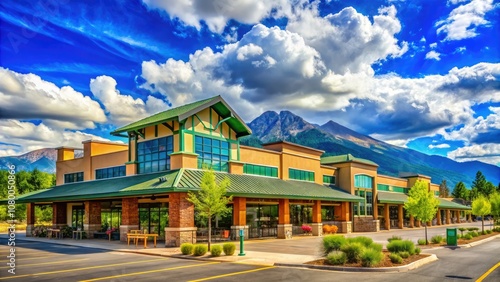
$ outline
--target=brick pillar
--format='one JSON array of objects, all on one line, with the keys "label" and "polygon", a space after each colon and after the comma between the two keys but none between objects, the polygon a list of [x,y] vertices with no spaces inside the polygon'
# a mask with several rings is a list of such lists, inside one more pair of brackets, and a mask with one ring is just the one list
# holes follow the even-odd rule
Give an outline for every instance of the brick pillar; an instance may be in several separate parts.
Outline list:
[{"label": "brick pillar", "polygon": [[450,211],[448,208],[445,212],[446,212],[446,223],[447,225],[451,224],[451,220]]},{"label": "brick pillar", "polygon": [[35,204],[33,203],[30,203],[26,204],[27,223],[26,232],[26,237],[30,237],[32,236],[32,232],[34,228],[35,220]]},{"label": "brick pillar", "polygon": [[139,221],[138,202],[138,198],[122,198],[122,221],[120,227],[120,241],[127,242],[127,233],[131,230],[139,230]]},{"label": "brick pillar", "polygon": [[456,220],[457,218],[456,222],[458,223],[461,223],[460,216],[460,212],[458,209],[456,212]]},{"label": "brick pillar", "polygon": [[231,227],[231,238],[235,240],[240,238],[239,237],[239,230],[242,229],[244,230],[244,238],[248,238],[248,225],[246,225],[246,198],[242,197],[233,197],[233,224]]},{"label": "brick pillar", "polygon": [[398,205],[398,227],[401,229],[403,229],[404,224],[403,213],[403,205]]},{"label": "brick pillar", "polygon": [[84,224],[83,226],[88,238],[93,238],[94,231],[95,232],[99,232],[101,228],[101,203],[97,201],[85,201],[84,206],[85,209]]},{"label": "brick pillar", "polygon": [[438,226],[442,225],[441,212],[441,211],[442,210],[438,209],[437,213],[436,217],[437,215],[437,224]]},{"label": "brick pillar", "polygon": [[292,238],[292,224],[290,224],[290,207],[289,200],[287,199],[280,199],[279,202],[279,210],[278,231],[278,238],[283,239],[288,239]]},{"label": "brick pillar", "polygon": [[412,228],[416,227],[415,226],[414,216],[412,215],[410,215],[410,220],[409,221],[411,229]]},{"label": "brick pillar", "polygon": [[196,243],[196,231],[197,229],[194,224],[194,206],[191,202],[187,201],[187,193],[171,193],[169,196],[169,227],[165,227],[165,246],[170,247],[179,246],[183,243]]},{"label": "brick pillar", "polygon": [[315,236],[322,236],[322,225],[321,206],[321,201],[319,200],[315,200],[313,205],[312,214],[312,225],[311,223],[312,231],[312,235]]},{"label": "brick pillar", "polygon": [[52,225],[53,228],[59,228],[65,225],[67,225],[67,204],[65,203],[53,203],[52,206],[53,210]]},{"label": "brick pillar", "polygon": [[386,203],[384,205],[384,216],[385,222],[384,226],[386,230],[390,230],[390,218],[389,205],[390,204]]}]

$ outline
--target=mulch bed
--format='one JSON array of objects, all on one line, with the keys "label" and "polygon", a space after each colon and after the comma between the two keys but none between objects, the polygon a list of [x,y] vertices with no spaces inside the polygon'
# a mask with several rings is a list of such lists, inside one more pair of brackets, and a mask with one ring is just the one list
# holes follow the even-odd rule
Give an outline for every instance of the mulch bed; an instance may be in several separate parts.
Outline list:
[{"label": "mulch bed", "polygon": [[[469,240],[462,239],[458,239],[457,244],[459,245],[463,245],[482,240],[500,234],[499,232],[492,232],[491,234],[481,235],[473,238]],[[434,244],[430,242],[430,238],[429,240],[429,244],[427,245],[419,245],[418,247],[422,248],[420,249],[425,249],[437,247],[442,246],[447,246],[446,242],[444,243]],[[464,231],[464,234],[468,233],[466,232],[468,231]],[[462,232],[458,231],[458,235],[459,234]]]},{"label": "mulch bed", "polygon": [[[394,267],[406,265],[416,261],[427,257],[431,255],[428,254],[424,254],[414,255],[402,260],[404,261],[400,264],[392,263],[389,257],[390,252],[384,251],[383,250],[384,255],[384,259],[381,262],[381,263],[374,267]],[[307,262],[304,264],[315,265],[331,265],[325,260],[327,259],[319,259],[313,261]],[[337,265],[337,266],[348,267],[362,267],[361,263],[346,263],[348,264],[341,265]]]}]

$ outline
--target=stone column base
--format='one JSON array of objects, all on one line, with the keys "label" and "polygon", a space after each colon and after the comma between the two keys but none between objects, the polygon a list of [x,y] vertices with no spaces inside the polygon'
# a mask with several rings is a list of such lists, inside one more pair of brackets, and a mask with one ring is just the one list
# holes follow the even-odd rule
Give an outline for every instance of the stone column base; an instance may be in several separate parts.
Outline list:
[{"label": "stone column base", "polygon": [[341,227],[341,231],[340,229],[339,233],[352,233],[352,222],[350,221],[342,221],[344,222],[340,222]]},{"label": "stone column base", "polygon": [[163,230],[165,230],[165,247],[178,247],[184,243],[189,243],[196,244],[196,233],[197,227],[167,227]]},{"label": "stone column base", "polygon": [[243,229],[244,231],[244,239],[248,239],[249,237],[249,226],[247,225],[243,226],[231,226],[231,232],[230,236],[232,240],[239,240],[240,236],[240,229]]},{"label": "stone column base", "polygon": [[32,237],[32,233],[34,229],[34,224],[28,224],[26,227],[26,237]]},{"label": "stone column base", "polygon": [[119,229],[120,231],[120,241],[123,242],[127,242],[127,232],[128,234],[130,230],[139,230],[139,226],[137,225],[120,225]]},{"label": "stone column base", "polygon": [[84,230],[86,234],[88,239],[90,239],[94,238],[93,236],[94,232],[100,232],[101,228],[101,224],[84,224]]},{"label": "stone column base", "polygon": [[323,230],[322,228],[323,224],[321,223],[311,223],[310,225],[312,228],[312,235],[315,236],[322,236],[323,234]]},{"label": "stone column base", "polygon": [[291,239],[292,237],[292,224],[279,224],[277,225],[278,237],[280,239]]}]

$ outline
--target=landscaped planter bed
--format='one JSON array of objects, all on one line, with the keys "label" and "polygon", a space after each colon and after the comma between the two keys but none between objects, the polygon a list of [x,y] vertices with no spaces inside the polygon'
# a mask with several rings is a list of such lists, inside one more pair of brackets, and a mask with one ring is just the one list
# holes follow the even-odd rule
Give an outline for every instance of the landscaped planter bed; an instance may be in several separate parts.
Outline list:
[{"label": "landscaped planter bed", "polygon": [[[431,256],[430,254],[424,254],[414,255],[402,260],[404,261],[400,264],[392,263],[390,259],[389,260],[389,255],[390,253],[386,251],[383,251],[384,255],[384,259],[377,265],[370,268],[392,267],[404,266],[424,258]],[[364,267],[359,263],[347,263],[343,265],[332,265],[327,263],[329,262],[325,259],[319,259],[313,261],[307,262],[304,264],[313,265],[323,265],[327,266],[346,267]]]}]

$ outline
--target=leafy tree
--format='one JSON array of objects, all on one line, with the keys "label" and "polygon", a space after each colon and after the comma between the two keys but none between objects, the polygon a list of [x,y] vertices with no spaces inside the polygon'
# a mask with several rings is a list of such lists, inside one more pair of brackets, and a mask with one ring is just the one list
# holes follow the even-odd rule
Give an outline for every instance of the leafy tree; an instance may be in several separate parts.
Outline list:
[{"label": "leafy tree", "polygon": [[488,199],[484,195],[480,195],[472,201],[472,214],[477,216],[481,216],[482,224],[482,230],[484,234],[484,216],[490,214],[491,210],[491,205]]},{"label": "leafy tree", "polygon": [[425,234],[426,244],[428,244],[427,231],[427,222],[431,221],[437,212],[439,201],[434,195],[433,192],[428,189],[428,185],[425,181],[418,180],[413,186],[410,190],[408,194],[408,199],[404,206],[410,216],[411,214],[414,218],[421,221],[425,223]]},{"label": "leafy tree", "polygon": [[200,187],[201,189],[195,192],[189,192],[187,200],[193,204],[199,216],[208,219],[208,250],[210,250],[211,236],[211,222],[214,217],[223,215],[228,213],[232,210],[227,206],[230,201],[232,201],[232,197],[225,197],[227,188],[230,184],[229,178],[225,177],[220,183],[216,183],[215,173],[210,170],[206,170],[203,175],[201,180]]},{"label": "leafy tree", "polygon": [[450,191],[447,185],[447,184],[446,180],[442,180],[442,181],[439,187],[439,197],[444,198],[448,198],[450,193]]},{"label": "leafy tree", "polygon": [[469,192],[464,183],[460,181],[456,184],[454,189],[451,195],[455,198],[458,198],[466,200],[468,198],[468,194]]},{"label": "leafy tree", "polygon": [[483,195],[481,194],[480,194],[478,188],[475,187],[471,189],[468,193],[467,200],[472,201],[480,195]]},{"label": "leafy tree", "polygon": [[489,199],[491,206],[491,213],[494,217],[496,223],[499,223],[500,219],[500,193],[496,192],[495,192],[491,194]]}]

